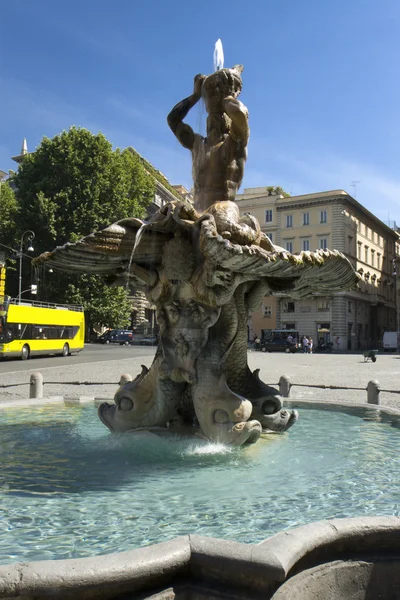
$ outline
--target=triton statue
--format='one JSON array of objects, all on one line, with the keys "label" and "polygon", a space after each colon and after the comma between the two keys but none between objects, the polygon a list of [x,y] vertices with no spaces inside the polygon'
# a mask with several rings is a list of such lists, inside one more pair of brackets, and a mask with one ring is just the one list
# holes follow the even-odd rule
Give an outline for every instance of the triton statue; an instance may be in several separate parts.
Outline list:
[{"label": "triton statue", "polygon": [[[237,65],[231,69],[221,68],[209,76],[196,75],[193,93],[174,107],[168,117],[168,123],[181,144],[193,154],[194,204],[176,200],[164,206],[147,223],[135,218],[122,220],[73,244],[67,244],[39,257],[36,262],[47,261],[53,267],[72,272],[81,271],[112,277],[116,285],[127,281],[144,289],[149,300],[155,304],[160,331],[160,342],[151,368],[143,367],[141,374],[117,391],[114,404],[103,403],[99,408],[100,419],[112,431],[134,431],[146,429],[157,431],[196,432],[211,440],[236,445],[256,442],[262,432],[283,432],[296,422],[297,412],[285,408],[277,390],[264,384],[247,366],[247,321],[249,312],[257,309],[265,295],[284,292],[294,297],[306,297],[315,292],[327,294],[353,287],[358,279],[349,262],[340,252],[324,250],[293,255],[271,243],[253,216],[240,217],[234,198],[243,177],[249,133],[247,108],[237,99],[242,87],[242,67]],[[202,96],[208,114],[206,138],[197,134],[182,120]]]}]

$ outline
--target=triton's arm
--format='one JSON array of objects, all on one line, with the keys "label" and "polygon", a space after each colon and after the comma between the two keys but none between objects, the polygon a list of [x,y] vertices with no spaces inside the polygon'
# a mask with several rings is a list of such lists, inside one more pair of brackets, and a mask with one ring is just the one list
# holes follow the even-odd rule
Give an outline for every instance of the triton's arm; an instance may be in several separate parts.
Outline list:
[{"label": "triton's arm", "polygon": [[195,78],[194,90],[193,94],[175,105],[175,106],[169,114],[167,118],[168,124],[174,134],[182,145],[186,148],[192,150],[196,135],[191,127],[183,122],[183,120],[193,106],[197,103],[201,96],[201,88],[205,75],[197,75]]},{"label": "triton's arm", "polygon": [[224,99],[224,110],[232,122],[230,132],[231,137],[235,142],[242,141],[246,145],[248,141],[250,132],[248,124],[248,110],[244,104],[231,96]]}]

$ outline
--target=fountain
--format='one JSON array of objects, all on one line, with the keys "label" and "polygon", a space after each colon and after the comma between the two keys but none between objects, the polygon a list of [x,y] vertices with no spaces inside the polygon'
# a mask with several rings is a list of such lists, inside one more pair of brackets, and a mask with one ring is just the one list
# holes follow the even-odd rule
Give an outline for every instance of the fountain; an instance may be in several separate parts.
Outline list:
[{"label": "fountain", "polygon": [[[367,405],[324,404],[318,412],[293,401],[285,407],[277,390],[265,384],[247,365],[247,315],[257,308],[265,295],[283,293],[302,298],[316,292],[327,294],[354,286],[358,278],[341,252],[325,250],[294,255],[272,244],[251,214],[241,217],[234,199],[243,177],[249,133],[247,108],[238,100],[242,85],[242,67],[223,68],[222,45],[216,45],[214,74],[195,76],[193,93],[173,107],[167,121],[181,144],[193,154],[194,203],[171,201],[147,222],[134,218],[124,219],[73,244],[67,244],[35,259],[65,271],[97,273],[115,285],[133,284],[143,289],[156,307],[161,339],[152,365],[117,391],[113,404],[103,403],[99,408],[100,422],[92,408],[75,402],[69,408],[44,404],[39,411],[0,403],[3,456],[7,458],[1,470],[2,549],[0,572],[0,598],[41,599],[50,597],[91,599],[144,598],[209,600],[243,598],[287,599],[398,597],[400,593],[398,494],[400,410]],[[182,120],[202,97],[207,109],[207,138],[200,137]],[[287,431],[296,421],[298,405],[302,406],[302,419],[287,436],[268,435]]]},{"label": "fountain", "polygon": [[[262,231],[257,220],[251,215],[240,216],[235,196],[243,178],[249,136],[248,111],[238,98],[242,88],[242,65],[224,69],[220,39],[215,51],[216,71],[209,76],[197,75],[194,80],[193,92],[173,108],[168,116],[168,124],[179,141],[192,155],[194,186],[194,205],[183,201],[172,202],[163,207],[147,222],[134,218],[124,219],[73,244],[67,244],[39,257],[35,263],[47,262],[49,266],[71,272],[89,272],[108,277],[109,282],[120,285],[128,281],[145,290],[149,300],[155,304],[160,331],[160,342],[151,368],[144,367],[136,379],[118,390],[113,404],[104,403],[99,409],[100,420],[113,432],[153,431],[195,432],[212,441],[238,446],[257,441],[262,432],[284,432],[296,422],[298,412],[285,408],[277,390],[263,383],[256,371],[252,373],[247,364],[247,320],[249,312],[257,309],[265,295],[285,292],[295,298],[305,297],[317,292],[326,294],[351,288],[357,281],[357,276],[348,260],[339,251],[321,250],[294,255],[274,245]],[[207,111],[207,137],[196,134],[183,119],[202,97]]]}]

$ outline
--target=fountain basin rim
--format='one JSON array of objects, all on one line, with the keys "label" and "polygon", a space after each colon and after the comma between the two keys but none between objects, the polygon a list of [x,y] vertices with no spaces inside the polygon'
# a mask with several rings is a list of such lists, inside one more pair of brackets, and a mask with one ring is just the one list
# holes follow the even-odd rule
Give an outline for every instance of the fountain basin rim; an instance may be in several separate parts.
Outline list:
[{"label": "fountain basin rim", "polygon": [[[362,418],[377,421],[383,421],[400,427],[400,410],[389,406],[355,402],[344,401],[303,399],[298,399],[292,397],[284,399],[284,406],[289,408],[300,409],[311,409],[341,412]],[[3,409],[30,407],[38,407],[48,405],[58,405],[64,403],[65,407],[69,407],[77,405],[88,405],[92,404],[97,407],[104,402],[114,403],[113,397],[107,396],[55,396],[40,398],[32,398],[13,400],[0,400],[0,411]]]},{"label": "fountain basin rim", "polygon": [[364,560],[382,555],[387,559],[400,554],[400,517],[360,517],[319,521],[277,534],[256,545],[194,535],[182,536],[169,541],[125,552],[88,558],[55,560],[17,563],[0,566],[0,598],[24,598],[33,596],[37,599],[45,598],[56,592],[63,598],[78,597],[82,600],[95,597],[101,599],[111,599],[124,592],[135,592],[151,586],[160,586],[164,589],[174,583],[195,581],[201,585],[213,583],[231,590],[244,589],[252,598],[254,593],[268,593],[268,598],[287,578],[293,568],[301,561],[300,571],[324,563],[340,560]]}]

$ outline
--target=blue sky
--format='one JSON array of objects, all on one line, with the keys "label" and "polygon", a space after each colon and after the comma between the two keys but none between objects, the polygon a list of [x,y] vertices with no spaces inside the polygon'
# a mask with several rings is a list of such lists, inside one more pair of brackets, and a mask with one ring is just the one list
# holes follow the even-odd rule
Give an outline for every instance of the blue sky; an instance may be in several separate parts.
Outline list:
[{"label": "blue sky", "polygon": [[[400,4],[399,0],[250,0],[246,2],[206,0],[199,2],[168,1],[107,0],[2,0],[0,30],[0,169],[7,170],[16,166],[9,157],[19,153],[23,136],[27,137],[29,151],[34,149],[44,135],[50,137],[74,124],[104,133],[116,147],[132,145],[173,182],[191,186],[190,154],[177,143],[166,123],[166,116],[174,104],[191,93],[195,74],[211,72],[214,43],[220,37],[224,45],[225,65],[244,64],[242,100],[250,111],[251,138],[243,187],[282,185],[291,195],[340,188],[354,194],[353,180],[357,182],[357,199],[385,222],[389,217],[400,225],[400,119],[400,80],[397,69],[400,62]],[[204,129],[204,109],[195,106],[190,122],[198,131]]]}]

